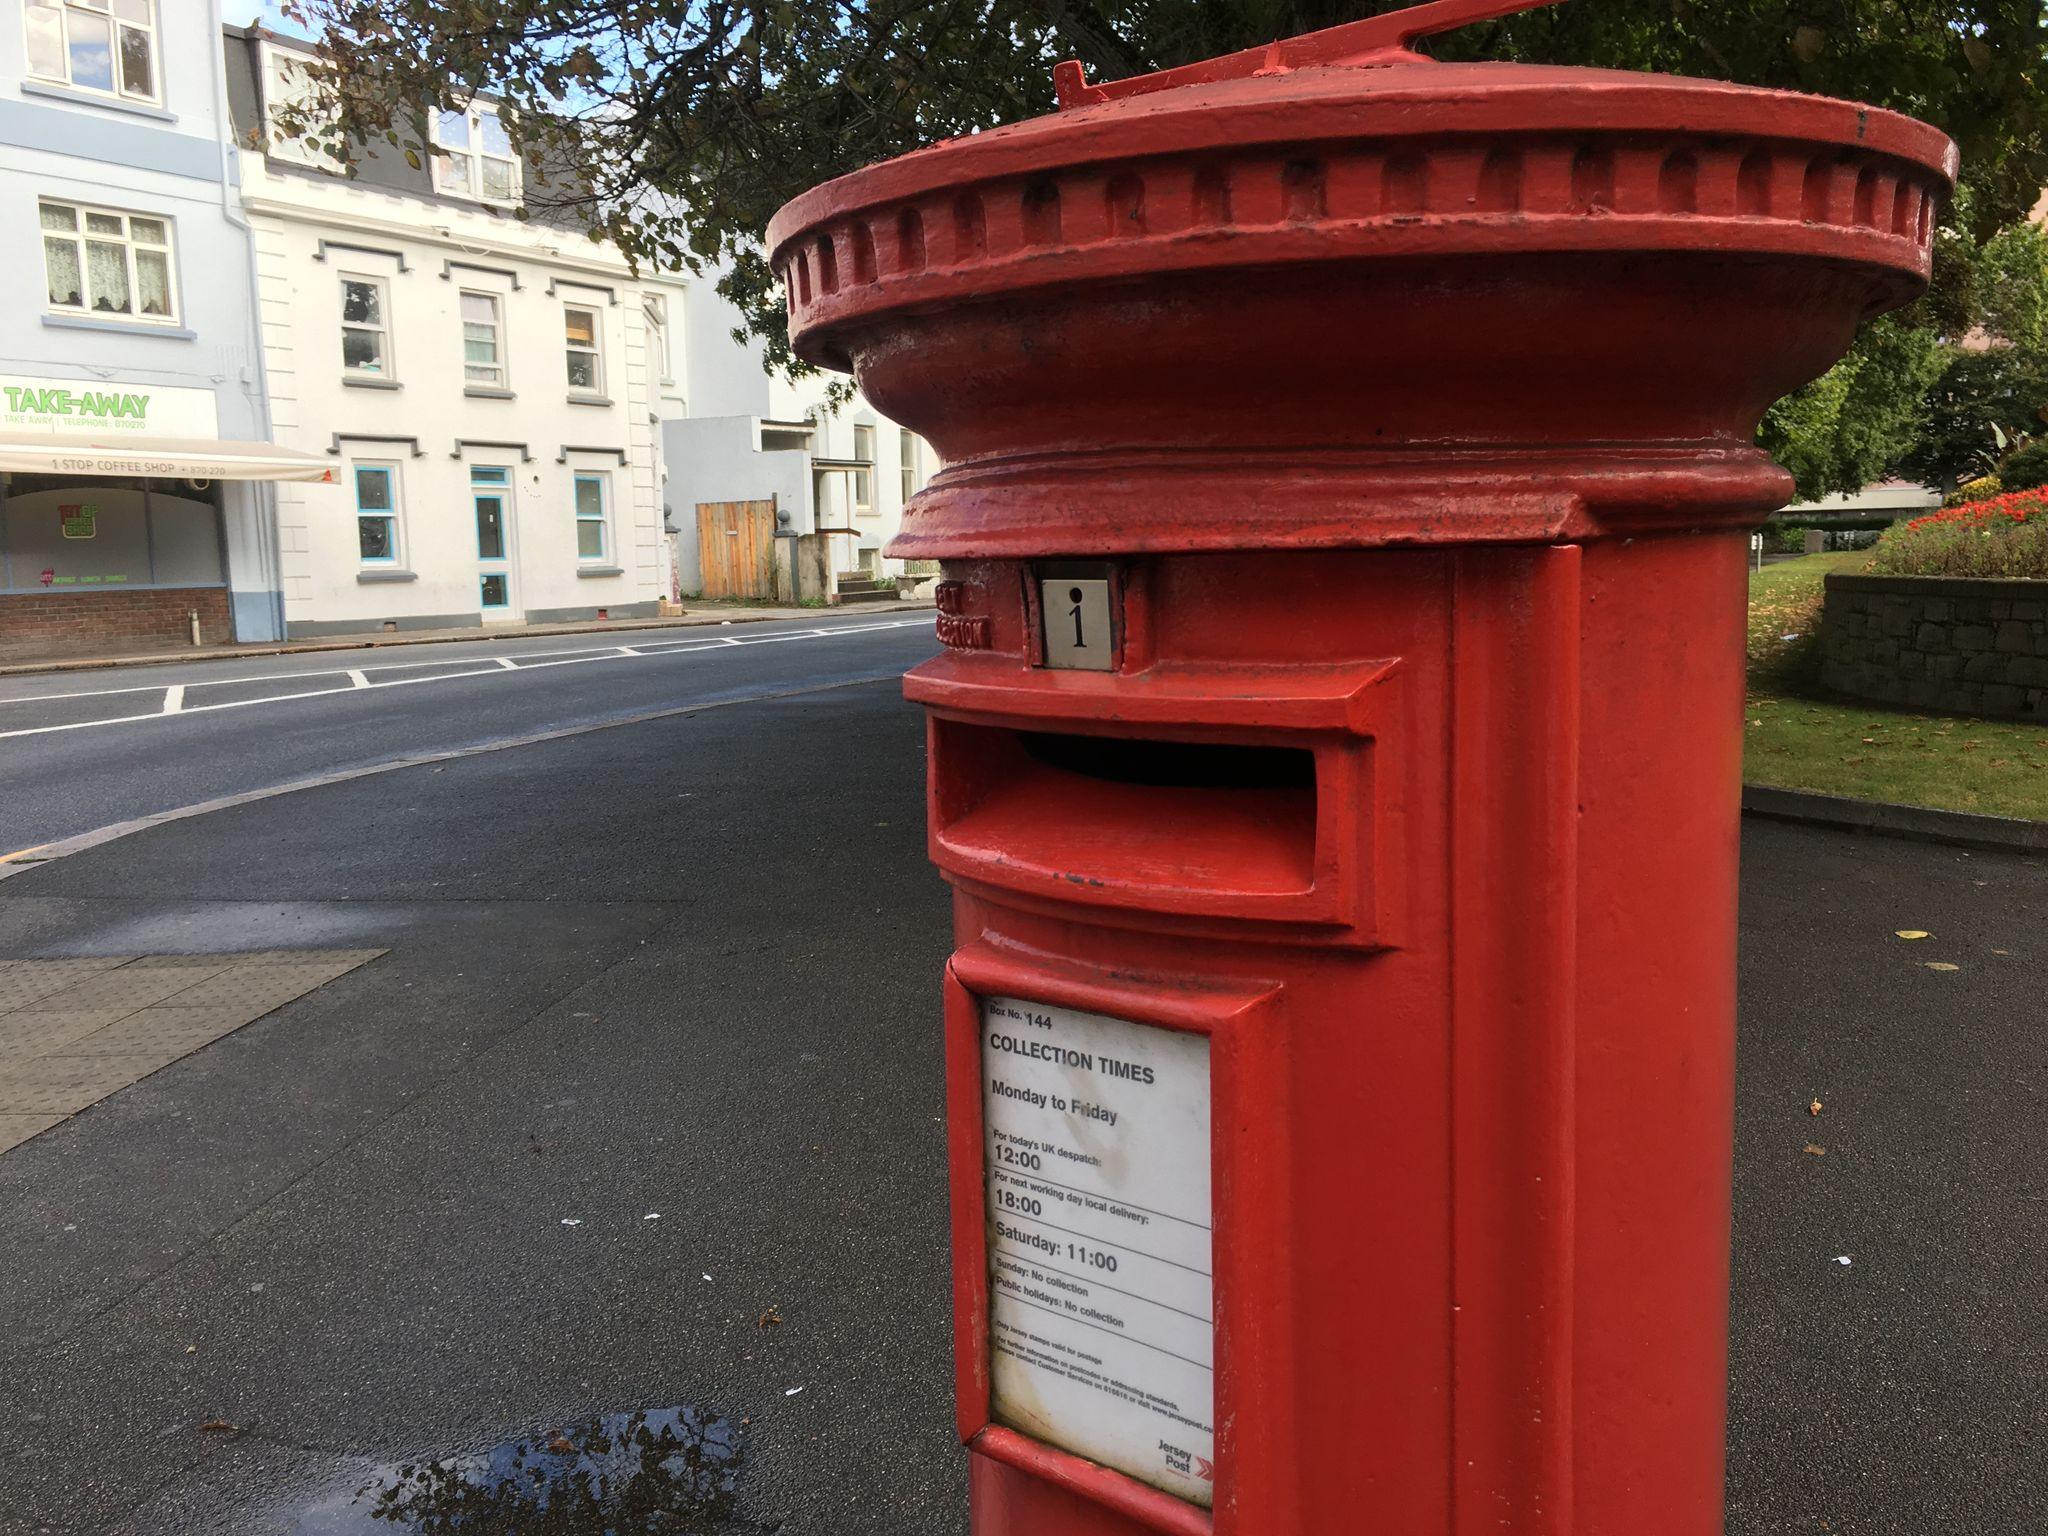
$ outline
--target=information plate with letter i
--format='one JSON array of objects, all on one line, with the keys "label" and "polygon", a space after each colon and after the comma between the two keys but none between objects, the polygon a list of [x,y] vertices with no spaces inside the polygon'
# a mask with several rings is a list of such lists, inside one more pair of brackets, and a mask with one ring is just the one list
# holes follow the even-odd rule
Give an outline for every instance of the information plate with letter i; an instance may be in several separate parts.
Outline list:
[{"label": "information plate with letter i", "polygon": [[982,1000],[981,1063],[985,1132],[991,1407],[994,1421],[1205,1507],[1212,1505],[1215,1472],[1210,1087],[1208,1037],[1015,998]]},{"label": "information plate with letter i", "polygon": [[1044,663],[1047,668],[1108,671],[1114,668],[1113,600],[1111,580],[1100,576],[1046,577],[1040,581],[1040,597],[1044,642]]}]

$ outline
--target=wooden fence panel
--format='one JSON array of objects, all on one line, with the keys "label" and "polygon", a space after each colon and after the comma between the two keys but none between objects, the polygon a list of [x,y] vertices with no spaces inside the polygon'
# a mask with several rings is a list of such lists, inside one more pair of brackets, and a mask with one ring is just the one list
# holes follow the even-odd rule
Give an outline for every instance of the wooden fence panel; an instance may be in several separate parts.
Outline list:
[{"label": "wooden fence panel", "polygon": [[705,598],[771,598],[775,597],[774,500],[696,504],[702,593]]}]

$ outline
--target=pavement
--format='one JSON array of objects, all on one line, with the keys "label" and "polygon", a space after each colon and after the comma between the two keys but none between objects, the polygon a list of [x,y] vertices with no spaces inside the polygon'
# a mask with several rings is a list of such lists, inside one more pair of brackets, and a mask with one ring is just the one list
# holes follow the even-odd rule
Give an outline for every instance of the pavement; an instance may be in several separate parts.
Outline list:
[{"label": "pavement", "polygon": [[[924,861],[920,722],[894,677],[933,646],[927,626],[611,660],[527,657],[468,676],[162,716],[162,695],[211,678],[151,679],[158,714],[112,724],[115,697],[20,702],[9,739],[8,837],[50,846],[128,818],[140,826],[61,856],[0,867],[0,959],[272,950],[388,950],[0,1156],[0,1533],[357,1533],[426,1527],[422,1467],[582,1466],[627,1425],[688,1433],[712,1448],[677,1530],[819,1536],[959,1536],[965,1464],[953,1440],[937,981],[950,942],[946,892]],[[2047,1529],[2048,1104],[2040,1033],[2048,984],[2048,869],[2040,859],[1754,821],[1746,826],[1728,1532],[1868,1536]],[[366,1487],[414,1523],[367,1522]],[[219,810],[148,820],[214,798]]]},{"label": "pavement", "polygon": [[595,634],[807,619],[826,613],[873,613],[934,606],[929,598],[873,601],[823,608],[717,601],[697,602],[683,612],[653,617],[585,620],[527,624],[498,624],[402,630],[379,629],[273,642],[228,643],[207,646],[163,645],[137,652],[113,650],[61,655],[29,654],[27,649],[0,645],[0,676],[126,667],[459,642],[494,644],[509,638]]}]

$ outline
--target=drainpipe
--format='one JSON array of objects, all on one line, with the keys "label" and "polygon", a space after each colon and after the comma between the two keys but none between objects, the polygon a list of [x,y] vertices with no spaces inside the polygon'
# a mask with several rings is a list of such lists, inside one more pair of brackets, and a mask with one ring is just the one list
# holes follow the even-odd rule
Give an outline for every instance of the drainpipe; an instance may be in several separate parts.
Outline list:
[{"label": "drainpipe", "polygon": [[[217,138],[221,166],[220,195],[224,219],[243,233],[248,259],[247,301],[255,366],[256,414],[262,440],[272,439],[266,357],[257,274],[257,256],[253,227],[237,206],[238,166],[231,107],[225,81],[223,20],[218,0],[210,6],[210,56],[215,110],[219,115]],[[257,536],[268,586],[274,638],[281,640],[286,636],[282,579],[281,544],[274,482],[252,480],[258,505]],[[233,587],[230,577],[229,598],[232,625]]]}]

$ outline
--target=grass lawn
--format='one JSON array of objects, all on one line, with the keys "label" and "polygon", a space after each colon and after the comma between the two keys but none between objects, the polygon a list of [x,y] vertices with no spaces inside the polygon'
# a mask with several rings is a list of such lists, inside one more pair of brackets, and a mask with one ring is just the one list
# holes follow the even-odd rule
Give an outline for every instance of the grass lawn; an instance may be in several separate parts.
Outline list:
[{"label": "grass lawn", "polygon": [[1818,633],[1825,575],[1831,571],[1860,569],[1868,557],[1860,552],[1807,556],[1767,566],[1751,577],[1748,648],[1749,670],[1745,778],[1752,783],[1986,814],[2048,820],[2048,728],[2008,721],[1915,713],[1831,699],[1818,684]]}]

